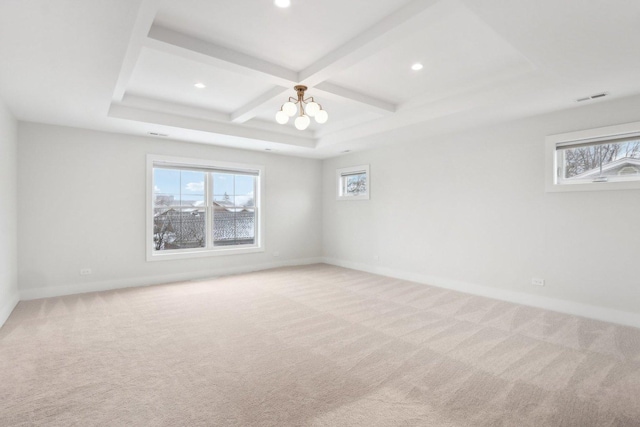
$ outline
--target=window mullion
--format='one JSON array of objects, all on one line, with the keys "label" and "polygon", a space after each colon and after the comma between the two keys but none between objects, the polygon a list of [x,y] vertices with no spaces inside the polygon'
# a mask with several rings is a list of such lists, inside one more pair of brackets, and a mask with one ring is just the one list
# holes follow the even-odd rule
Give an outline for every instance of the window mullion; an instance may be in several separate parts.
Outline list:
[{"label": "window mullion", "polygon": [[262,243],[259,240],[260,230],[258,206],[259,202],[258,197],[260,194],[257,188],[259,184],[259,179],[255,179],[253,182],[254,206],[254,244],[260,245]]},{"label": "window mullion", "polygon": [[206,213],[205,218],[206,224],[205,228],[206,238],[206,247],[209,249],[213,248],[214,243],[213,242],[213,217],[214,213],[212,196],[213,192],[213,174],[210,172],[206,173],[205,198],[206,207],[205,211]]}]

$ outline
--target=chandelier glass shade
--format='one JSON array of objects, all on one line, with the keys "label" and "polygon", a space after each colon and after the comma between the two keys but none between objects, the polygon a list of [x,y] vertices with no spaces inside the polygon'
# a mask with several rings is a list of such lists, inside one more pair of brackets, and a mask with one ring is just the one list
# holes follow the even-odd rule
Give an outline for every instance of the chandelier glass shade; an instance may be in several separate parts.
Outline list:
[{"label": "chandelier glass shade", "polygon": [[311,123],[310,117],[314,117],[317,123],[325,123],[328,119],[328,115],[326,111],[322,109],[321,105],[315,102],[314,97],[304,98],[305,91],[307,90],[307,86],[302,85],[298,85],[294,87],[297,93],[297,99],[289,96],[289,100],[283,104],[281,108],[276,114],[275,119],[280,124],[286,124],[291,117],[298,116],[294,121],[295,127],[300,130],[305,130]]}]

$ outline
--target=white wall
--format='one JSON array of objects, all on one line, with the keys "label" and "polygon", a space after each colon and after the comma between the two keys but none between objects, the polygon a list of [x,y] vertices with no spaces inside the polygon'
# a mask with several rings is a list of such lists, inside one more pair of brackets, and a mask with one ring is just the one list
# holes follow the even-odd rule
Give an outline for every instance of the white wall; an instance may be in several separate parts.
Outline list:
[{"label": "white wall", "polygon": [[0,327],[5,321],[18,302],[17,277],[17,165],[17,145],[18,141],[17,130],[17,122],[2,101],[0,100],[0,240]]},{"label": "white wall", "polygon": [[[321,254],[321,161],[313,160],[160,139],[115,134],[30,123],[20,123],[19,132],[19,257],[18,270],[21,295],[23,299],[120,287],[152,284],[252,270],[280,265],[317,261]],[[150,153],[265,165],[266,193],[263,198],[266,226],[264,235],[266,252],[253,254],[220,256],[181,260],[147,262],[145,256],[145,226],[146,156]],[[79,276],[80,268],[92,268],[91,276]],[[281,255],[277,258],[272,255],[277,251]]]},{"label": "white wall", "polygon": [[[544,193],[544,139],[548,134],[640,121],[640,96],[570,110],[491,127],[363,151],[321,162],[274,154],[28,123],[20,123],[18,160],[19,210],[18,277],[22,298],[28,298],[164,282],[315,261],[322,255],[328,262],[490,296],[640,327],[640,281],[635,267],[640,254],[640,190],[601,192]],[[171,261],[145,262],[145,156],[149,153],[262,164],[266,165],[266,253]],[[335,168],[371,164],[372,188],[370,201],[335,201]],[[0,297],[13,302],[15,253],[15,209],[3,201],[0,227],[10,238],[1,242],[2,285]],[[2,112],[2,185],[8,201],[15,200],[15,121]],[[530,285],[532,276],[547,279],[545,288]],[[79,276],[80,268],[92,268],[92,276]]]},{"label": "white wall", "polygon": [[[324,163],[323,250],[327,261],[341,265],[591,317],[640,326],[640,278],[637,267],[640,257],[640,190],[560,193],[545,193],[544,145],[545,135],[636,121],[640,121],[640,96],[573,109],[498,126],[373,149],[329,160]],[[335,169],[369,163],[371,170],[371,201],[335,201]],[[535,287],[530,284],[532,276],[546,279],[546,287]]]}]

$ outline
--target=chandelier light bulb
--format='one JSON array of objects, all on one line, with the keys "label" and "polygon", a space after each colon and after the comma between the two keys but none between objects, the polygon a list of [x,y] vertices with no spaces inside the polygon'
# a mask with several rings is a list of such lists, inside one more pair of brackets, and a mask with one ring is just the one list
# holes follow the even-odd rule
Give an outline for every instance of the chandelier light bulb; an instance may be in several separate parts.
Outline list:
[{"label": "chandelier light bulb", "polygon": [[282,105],[282,111],[290,117],[293,117],[297,112],[297,108],[295,103],[289,101]]},{"label": "chandelier light bulb", "polygon": [[289,7],[291,3],[290,0],[275,0],[274,3],[277,7],[284,8],[285,8]]},{"label": "chandelier light bulb", "polygon": [[308,116],[313,117],[320,111],[320,106],[316,102],[312,101],[305,106],[305,111]]},{"label": "chandelier light bulb", "polygon": [[294,123],[296,128],[299,130],[304,130],[309,126],[310,122],[310,118],[306,115],[303,115],[296,118]]},{"label": "chandelier light bulb", "polygon": [[285,124],[288,122],[289,118],[289,116],[283,111],[281,110],[276,113],[276,121],[280,124]]},{"label": "chandelier light bulb", "polygon": [[315,116],[316,123],[317,122],[321,124],[326,123],[326,122],[328,119],[328,113],[324,110],[319,110]]}]

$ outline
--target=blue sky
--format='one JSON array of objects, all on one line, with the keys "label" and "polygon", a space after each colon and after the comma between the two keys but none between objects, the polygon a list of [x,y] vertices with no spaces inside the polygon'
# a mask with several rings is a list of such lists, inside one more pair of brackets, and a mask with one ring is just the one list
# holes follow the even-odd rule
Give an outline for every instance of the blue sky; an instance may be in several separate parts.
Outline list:
[{"label": "blue sky", "polygon": [[[178,200],[194,202],[200,201],[204,204],[204,189],[205,173],[203,172],[174,170],[170,169],[154,169],[154,193],[160,195],[169,195],[174,196],[174,200]],[[240,206],[253,197],[255,177],[251,176],[218,173],[214,173],[213,177],[214,195],[214,200],[222,200],[226,192],[230,199]]]}]

